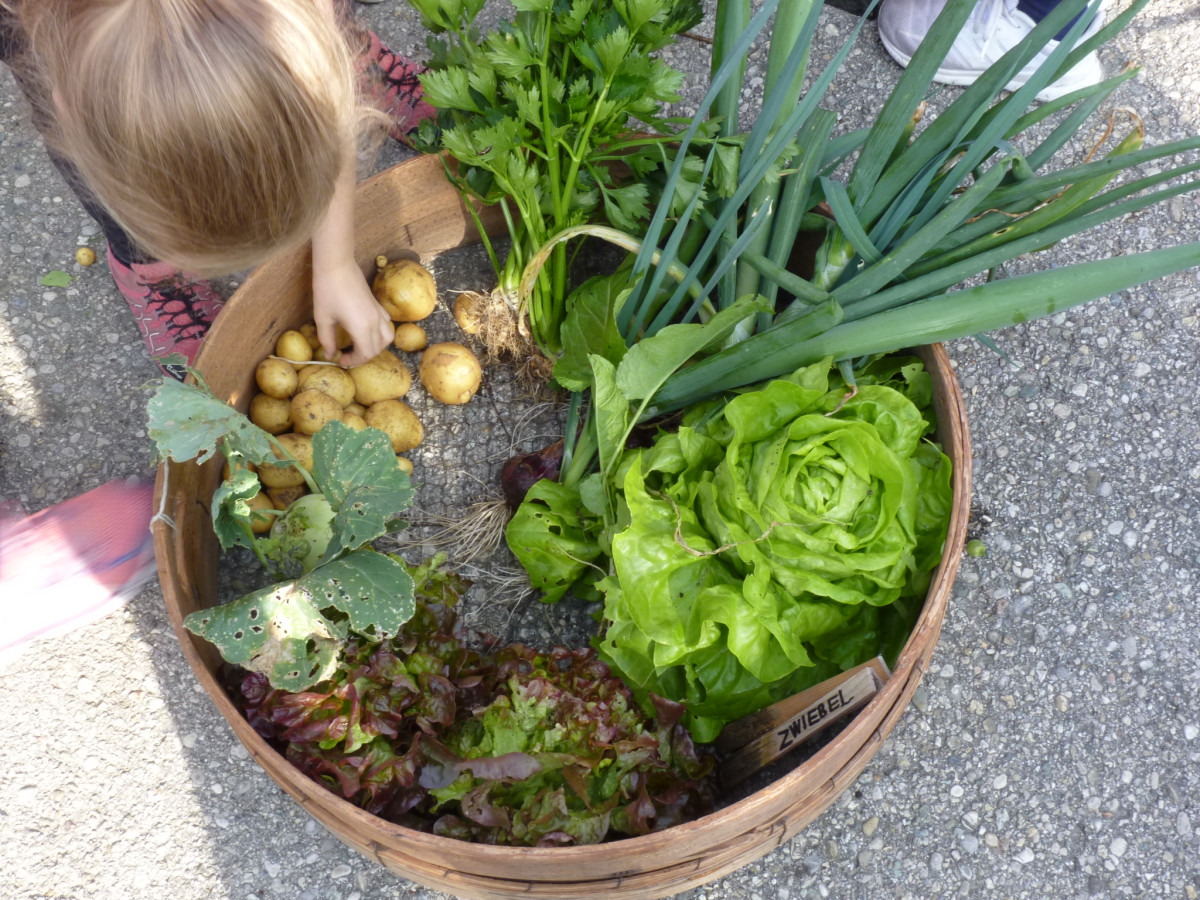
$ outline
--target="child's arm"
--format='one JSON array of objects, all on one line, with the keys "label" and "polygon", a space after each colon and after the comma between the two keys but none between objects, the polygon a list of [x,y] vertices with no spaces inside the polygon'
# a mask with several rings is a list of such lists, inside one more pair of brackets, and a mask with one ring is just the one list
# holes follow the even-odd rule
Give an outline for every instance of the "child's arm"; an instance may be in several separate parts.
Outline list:
[{"label": "child's arm", "polygon": [[329,210],[312,237],[313,309],[318,337],[328,359],[337,359],[336,326],[341,325],[353,340],[353,352],[345,354],[338,360],[344,365],[358,365],[374,357],[384,350],[393,337],[394,328],[387,314],[375,299],[354,257],[353,213],[355,183],[354,154],[349,152],[344,170],[340,173]]}]

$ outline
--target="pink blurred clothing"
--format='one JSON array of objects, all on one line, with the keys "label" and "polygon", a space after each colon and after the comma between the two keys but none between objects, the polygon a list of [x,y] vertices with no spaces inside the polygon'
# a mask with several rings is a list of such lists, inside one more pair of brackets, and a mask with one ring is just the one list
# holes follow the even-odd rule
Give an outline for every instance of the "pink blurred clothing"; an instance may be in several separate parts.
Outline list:
[{"label": "pink blurred clothing", "polygon": [[114,481],[27,517],[15,501],[0,502],[0,660],[11,659],[27,648],[32,641],[63,635],[114,611],[135,595],[154,573],[154,556],[149,526],[152,514],[153,485],[149,482]]}]

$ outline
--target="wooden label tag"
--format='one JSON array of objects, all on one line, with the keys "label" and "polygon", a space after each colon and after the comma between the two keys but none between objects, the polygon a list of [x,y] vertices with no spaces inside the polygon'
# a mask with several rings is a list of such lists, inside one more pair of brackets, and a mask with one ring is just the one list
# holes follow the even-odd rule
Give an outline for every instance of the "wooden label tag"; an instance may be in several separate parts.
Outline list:
[{"label": "wooden label tag", "polygon": [[714,745],[722,758],[720,773],[723,786],[729,788],[867,703],[883,686],[891,674],[880,656],[726,726]]}]

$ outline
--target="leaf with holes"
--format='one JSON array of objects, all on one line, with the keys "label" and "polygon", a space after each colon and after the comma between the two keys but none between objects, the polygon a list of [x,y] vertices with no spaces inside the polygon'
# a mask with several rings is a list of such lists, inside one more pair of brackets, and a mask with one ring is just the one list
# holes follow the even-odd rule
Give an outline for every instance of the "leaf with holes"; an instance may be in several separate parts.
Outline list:
[{"label": "leaf with holes", "polygon": [[388,556],[369,549],[361,549],[319,566],[296,583],[300,588],[312,595],[314,605],[321,610],[336,609],[347,617],[350,629],[374,640],[382,640],[395,635],[414,613],[413,580],[404,565]]},{"label": "leaf with holes", "polygon": [[339,648],[345,636],[337,625],[321,615],[313,601],[311,592],[297,583],[286,583],[264,589],[227,604],[195,612],[187,617],[184,624],[189,630],[214,644],[226,661],[266,675],[272,685],[286,690],[301,691],[329,677],[336,667]]},{"label": "leaf with holes", "polygon": [[400,515],[411,506],[413,491],[407,474],[399,468],[389,440],[383,432],[372,428],[356,431],[339,422],[331,422],[322,428],[313,439],[314,476],[336,514],[332,526],[333,535],[322,562],[328,562],[347,550],[353,550],[398,527]]},{"label": "leaf with holes", "polygon": [[148,404],[148,434],[155,443],[160,457],[182,462],[194,459],[201,464],[211,457],[219,441],[223,440],[227,449],[238,452],[250,462],[257,464],[276,460],[268,434],[232,407],[216,398],[205,387],[185,384],[165,376]]}]

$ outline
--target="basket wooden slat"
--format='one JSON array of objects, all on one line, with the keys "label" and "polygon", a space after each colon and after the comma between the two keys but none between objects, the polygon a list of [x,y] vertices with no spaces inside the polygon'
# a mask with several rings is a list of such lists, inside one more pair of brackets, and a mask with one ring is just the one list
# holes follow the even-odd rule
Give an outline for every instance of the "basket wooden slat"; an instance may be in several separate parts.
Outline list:
[{"label": "basket wooden slat", "polygon": [[[887,684],[834,739],[792,771],[749,796],[699,820],[650,835],[588,847],[514,848],[469,844],[403,828],[371,816],[302,775],[251,729],[217,681],[219,656],[210,645],[188,633],[181,623],[190,612],[216,603],[217,548],[208,507],[220,473],[216,460],[205,466],[166,464],[160,468],[156,491],[174,520],[174,529],[158,522],[154,530],[159,572],[169,616],[184,653],[203,687],[253,757],[290,796],[348,845],[408,879],[464,897],[497,900],[516,897],[566,898],[660,898],[694,887],[733,871],[782,844],[817,817],[862,771],[904,711],[928,665],[939,634],[965,538],[971,476],[970,440],[961,394],[944,348],[937,345],[917,349],[933,378],[940,441],[953,463],[954,502],[944,558],[933,576],[925,606]],[[377,255],[418,257],[427,261],[446,250],[477,240],[474,223],[434,157],[421,157],[394,167],[359,186],[356,256],[366,274]],[[253,363],[271,353],[277,334],[311,319],[310,261],[305,249],[273,259],[249,277],[212,328],[196,365],[214,392],[244,411],[254,390]],[[501,233],[503,223],[489,210],[483,217],[489,232]]]}]

